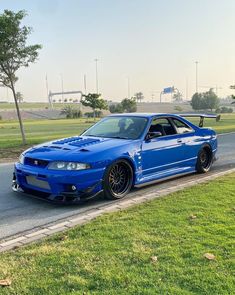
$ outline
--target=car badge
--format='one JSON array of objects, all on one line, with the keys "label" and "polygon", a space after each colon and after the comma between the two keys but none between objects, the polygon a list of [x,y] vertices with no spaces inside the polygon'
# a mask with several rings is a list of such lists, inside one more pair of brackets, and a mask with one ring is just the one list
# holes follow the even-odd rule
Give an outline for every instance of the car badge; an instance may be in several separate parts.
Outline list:
[{"label": "car badge", "polygon": [[34,160],[34,164],[37,165],[38,165],[38,160]]}]

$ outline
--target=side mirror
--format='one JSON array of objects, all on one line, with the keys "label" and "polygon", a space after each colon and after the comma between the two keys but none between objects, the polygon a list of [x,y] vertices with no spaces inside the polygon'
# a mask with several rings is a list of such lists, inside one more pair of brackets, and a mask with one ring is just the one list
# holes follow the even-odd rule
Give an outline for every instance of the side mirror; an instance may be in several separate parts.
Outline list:
[{"label": "side mirror", "polygon": [[162,136],[162,133],[158,131],[156,132],[148,132],[146,136],[146,140],[152,140],[150,139],[156,138]]}]

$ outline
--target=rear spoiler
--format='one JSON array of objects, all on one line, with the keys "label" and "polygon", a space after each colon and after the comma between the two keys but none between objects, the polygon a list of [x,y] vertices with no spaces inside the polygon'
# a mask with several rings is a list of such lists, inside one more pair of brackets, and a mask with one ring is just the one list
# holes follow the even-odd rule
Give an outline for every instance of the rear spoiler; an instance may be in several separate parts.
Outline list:
[{"label": "rear spoiler", "polygon": [[192,113],[187,113],[183,114],[176,114],[182,117],[196,117],[200,118],[199,125],[199,127],[203,127],[204,122],[204,118],[206,118],[217,119],[218,117],[218,115],[216,114],[208,114]]}]

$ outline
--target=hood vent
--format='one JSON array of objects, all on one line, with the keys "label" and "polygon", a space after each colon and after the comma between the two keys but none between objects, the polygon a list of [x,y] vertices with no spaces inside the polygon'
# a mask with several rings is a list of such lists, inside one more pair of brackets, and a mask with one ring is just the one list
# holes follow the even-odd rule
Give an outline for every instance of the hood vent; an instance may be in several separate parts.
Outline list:
[{"label": "hood vent", "polygon": [[78,151],[84,152],[88,152],[90,150],[83,148]]},{"label": "hood vent", "polygon": [[55,144],[67,144],[72,146],[81,147],[86,147],[86,146],[95,144],[100,142],[100,140],[99,139],[89,138],[76,137],[73,137],[69,138],[63,139],[52,143]]},{"label": "hood vent", "polygon": [[58,146],[43,146],[44,148],[57,149],[62,150],[60,149],[65,150],[72,150],[70,148]]},{"label": "hood vent", "polygon": [[62,139],[51,143],[56,144],[68,144],[73,142],[76,141],[82,140],[82,138],[77,136],[75,137],[73,137]]}]

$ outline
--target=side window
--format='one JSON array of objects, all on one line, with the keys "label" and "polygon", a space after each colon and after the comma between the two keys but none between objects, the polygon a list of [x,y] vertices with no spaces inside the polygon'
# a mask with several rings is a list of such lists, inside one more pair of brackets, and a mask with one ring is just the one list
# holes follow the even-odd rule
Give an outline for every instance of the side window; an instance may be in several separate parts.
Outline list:
[{"label": "side window", "polygon": [[192,132],[193,129],[185,123],[178,119],[172,118],[173,123],[174,123],[177,128],[179,134],[183,134],[185,133]]},{"label": "side window", "polygon": [[162,136],[171,135],[176,134],[176,130],[175,129],[172,125],[170,121],[166,118],[155,118],[157,119],[153,119],[150,127],[149,132],[161,132]]}]

